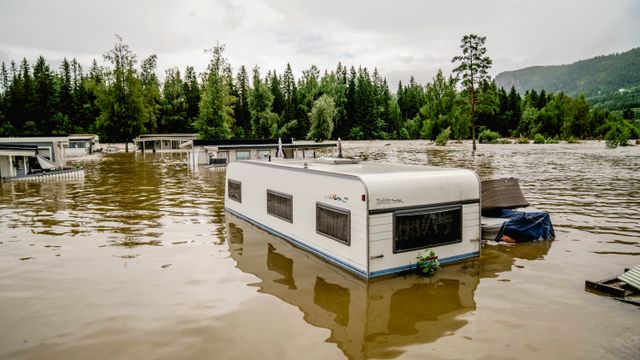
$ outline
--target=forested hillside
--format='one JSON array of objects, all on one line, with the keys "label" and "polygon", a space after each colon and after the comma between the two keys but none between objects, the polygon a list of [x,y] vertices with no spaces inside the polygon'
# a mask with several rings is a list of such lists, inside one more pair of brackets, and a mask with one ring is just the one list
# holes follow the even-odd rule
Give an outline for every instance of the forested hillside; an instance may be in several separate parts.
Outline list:
[{"label": "forested hillside", "polygon": [[628,51],[579,61],[568,65],[546,66],[535,66],[513,71],[502,72],[496,76],[496,82],[498,86],[508,89],[513,86],[520,92],[532,89],[539,91],[544,90],[548,93],[561,91],[570,96],[584,95],[587,101],[592,105],[596,105],[611,110],[620,110],[631,107],[640,107],[640,47]]}]

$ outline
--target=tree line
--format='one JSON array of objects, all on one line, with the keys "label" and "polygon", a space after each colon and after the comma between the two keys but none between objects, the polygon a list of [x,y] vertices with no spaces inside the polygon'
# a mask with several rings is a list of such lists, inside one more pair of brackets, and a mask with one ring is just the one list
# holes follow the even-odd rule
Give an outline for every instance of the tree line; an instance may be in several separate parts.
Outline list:
[{"label": "tree line", "polygon": [[114,46],[105,54],[103,66],[95,60],[87,71],[75,60],[64,59],[58,69],[52,69],[41,55],[32,64],[25,60],[0,65],[0,136],[49,135],[79,133],[97,133],[103,142],[127,142],[141,133],[174,133],[197,132],[203,139],[288,137],[318,140],[340,137],[344,139],[434,139],[445,131],[454,139],[468,139],[475,127],[490,129],[505,137],[533,137],[540,135],[550,138],[570,139],[603,138],[612,132],[625,133],[632,137],[640,137],[640,128],[632,112],[609,112],[589,105],[583,96],[571,97],[560,92],[551,94],[530,90],[521,95],[513,87],[508,91],[499,87],[487,75],[471,79],[463,72],[472,68],[463,66],[465,58],[463,38],[463,55],[453,58],[461,63],[452,74],[446,75],[440,70],[428,84],[418,84],[412,76],[407,83],[399,82],[394,92],[378,70],[339,64],[335,69],[322,71],[313,65],[296,78],[289,63],[281,73],[271,69],[264,74],[258,66],[251,69],[241,66],[235,71],[224,55],[224,45],[217,45],[209,50],[211,59],[206,70],[199,74],[189,65],[182,71],[175,67],[166,70],[163,82],[156,75],[157,57],[152,55],[139,61],[137,56],[119,36]]}]

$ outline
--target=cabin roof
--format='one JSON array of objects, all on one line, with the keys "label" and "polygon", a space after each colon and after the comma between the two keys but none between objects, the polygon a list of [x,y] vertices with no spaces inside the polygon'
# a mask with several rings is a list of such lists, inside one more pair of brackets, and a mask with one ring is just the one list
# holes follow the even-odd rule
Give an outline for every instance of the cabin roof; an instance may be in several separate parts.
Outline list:
[{"label": "cabin roof", "polygon": [[29,136],[27,137],[0,137],[0,143],[44,143],[55,142],[68,143],[68,136]]},{"label": "cabin roof", "polygon": [[[228,146],[249,145],[253,145],[254,147],[257,145],[278,145],[278,138],[273,138],[271,139],[224,139],[202,140],[193,140],[193,146]],[[282,138],[281,141],[283,145],[288,144],[293,144],[293,138]]]},{"label": "cabin roof", "polygon": [[[237,145],[213,145],[205,146],[206,149],[213,148],[220,150],[250,149],[277,149],[279,145],[277,144],[241,144]],[[319,144],[312,143],[308,144],[282,144],[283,149],[316,149],[325,148],[336,147],[336,143],[323,143]]]}]

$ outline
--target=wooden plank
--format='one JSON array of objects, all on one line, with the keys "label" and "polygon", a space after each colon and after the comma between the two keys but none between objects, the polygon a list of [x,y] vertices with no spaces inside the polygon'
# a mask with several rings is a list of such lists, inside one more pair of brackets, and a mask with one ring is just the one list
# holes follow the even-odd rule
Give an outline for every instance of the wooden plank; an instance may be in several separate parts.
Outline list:
[{"label": "wooden plank", "polygon": [[608,285],[606,283],[616,279],[610,279],[597,282],[586,280],[585,285],[586,288],[602,292],[613,296],[618,297],[624,298],[626,294],[625,290],[620,288]]}]

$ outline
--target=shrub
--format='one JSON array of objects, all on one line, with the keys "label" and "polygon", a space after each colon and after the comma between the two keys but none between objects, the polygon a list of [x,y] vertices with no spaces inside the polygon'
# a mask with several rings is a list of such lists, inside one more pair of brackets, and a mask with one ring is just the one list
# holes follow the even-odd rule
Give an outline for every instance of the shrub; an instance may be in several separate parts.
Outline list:
[{"label": "shrub", "polygon": [[417,263],[417,268],[420,274],[427,277],[432,277],[440,268],[440,264],[438,260],[437,261],[437,256],[433,250],[427,250],[424,255],[420,254],[417,257],[418,262]]},{"label": "shrub", "polygon": [[401,140],[406,140],[410,139],[410,135],[408,131],[404,126],[403,129],[402,127],[399,133],[399,136]]},{"label": "shrub", "polygon": [[530,143],[530,139],[526,137],[519,137],[516,141],[516,143],[521,144],[528,144]]},{"label": "shrub", "polygon": [[546,139],[544,135],[537,133],[539,134],[535,134],[534,139],[534,144],[545,144],[547,139]]},{"label": "shrub", "polygon": [[630,135],[630,131],[628,127],[616,125],[609,130],[605,136],[606,144],[609,147],[613,148],[619,146],[627,146],[629,143]]},{"label": "shrub", "polygon": [[478,136],[478,141],[481,143],[493,144],[498,143],[498,139],[500,138],[500,134],[497,132],[492,131],[488,129],[485,129],[480,132]]},{"label": "shrub", "polygon": [[352,140],[360,140],[364,139],[364,134],[362,130],[359,126],[356,126],[351,129],[349,133],[348,138]]},{"label": "shrub", "polygon": [[571,136],[567,138],[566,141],[569,144],[578,144],[581,142],[578,139],[572,136]]},{"label": "shrub", "polygon": [[446,146],[447,143],[450,138],[451,132],[451,131],[450,127],[448,127],[445,129],[437,136],[436,141],[436,145],[441,146]]}]

